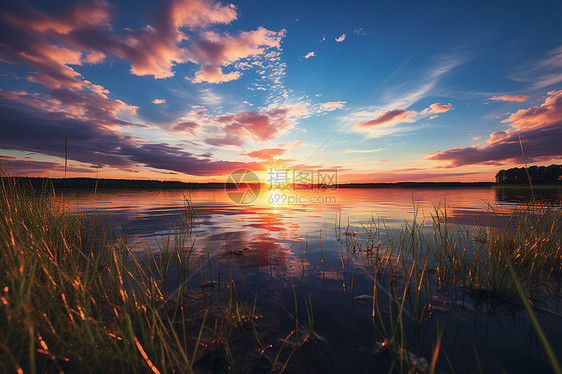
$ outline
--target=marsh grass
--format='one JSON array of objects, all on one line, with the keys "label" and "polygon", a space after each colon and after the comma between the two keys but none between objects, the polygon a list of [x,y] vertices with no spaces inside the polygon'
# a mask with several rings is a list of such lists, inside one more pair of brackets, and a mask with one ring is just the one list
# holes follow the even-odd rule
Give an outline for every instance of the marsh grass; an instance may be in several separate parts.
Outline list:
[{"label": "marsh grass", "polygon": [[[388,350],[394,358],[393,369],[399,372],[420,371],[434,371],[440,354],[445,356],[450,371],[455,371],[442,343],[443,331],[437,325],[433,352],[425,352],[431,359],[431,365],[420,355],[424,353],[410,351],[412,330],[435,315],[433,309],[444,310],[440,304],[441,296],[460,289],[480,297],[504,300],[524,306],[556,373],[560,365],[554,360],[551,346],[542,331],[538,320],[533,314],[533,308],[548,311],[533,304],[533,299],[542,301],[560,296],[560,278],[562,274],[562,210],[560,206],[530,204],[519,208],[509,215],[500,215],[490,210],[486,222],[470,227],[456,224],[445,209],[435,206],[429,223],[422,219],[415,205],[413,220],[405,222],[400,230],[390,231],[380,219],[372,219],[370,223],[356,228],[346,227],[345,232],[358,232],[357,236],[346,235],[344,243],[347,251],[363,258],[364,272],[370,275],[374,285],[372,313],[375,331],[380,335],[379,347]],[[444,300],[449,308],[455,305],[452,297]],[[474,349],[475,359],[479,363],[478,352]],[[342,230],[338,227],[336,233]]]},{"label": "marsh grass", "polygon": [[[159,253],[155,255],[147,248],[146,256],[141,260],[131,253],[125,242],[113,229],[111,223],[95,215],[66,213],[49,190],[36,191],[9,178],[1,178],[0,191],[0,283],[3,287],[0,291],[0,357],[0,372],[101,372],[192,372],[197,361],[210,352],[219,351],[229,364],[234,360],[228,348],[235,330],[252,323],[253,310],[237,299],[235,292],[231,292],[227,307],[215,313],[212,319],[207,309],[203,314],[199,305],[190,305],[186,280],[190,277],[189,257],[192,249],[188,243],[194,215],[187,206],[182,226],[160,245]],[[172,261],[179,263],[182,276],[179,288],[170,294],[166,282],[168,270]],[[202,332],[211,331],[212,339],[203,345]]]}]

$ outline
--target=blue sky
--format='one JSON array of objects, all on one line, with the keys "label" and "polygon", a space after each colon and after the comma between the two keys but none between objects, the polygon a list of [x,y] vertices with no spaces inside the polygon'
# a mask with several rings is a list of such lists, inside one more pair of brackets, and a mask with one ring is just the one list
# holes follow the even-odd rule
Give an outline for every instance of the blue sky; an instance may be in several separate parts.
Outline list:
[{"label": "blue sky", "polygon": [[519,137],[526,151],[527,161],[534,164],[560,163],[562,156],[562,34],[562,5],[558,2],[397,2],[253,1],[229,3],[204,0],[171,0],[124,2],[87,1],[69,2],[9,2],[1,4],[0,63],[0,162],[11,174],[59,177],[64,173],[64,136],[69,138],[70,176],[84,176],[171,179],[187,181],[224,180],[224,176],[241,167],[263,171],[274,168],[337,168],[343,181],[358,182],[413,181],[490,181],[499,169],[522,165]]}]

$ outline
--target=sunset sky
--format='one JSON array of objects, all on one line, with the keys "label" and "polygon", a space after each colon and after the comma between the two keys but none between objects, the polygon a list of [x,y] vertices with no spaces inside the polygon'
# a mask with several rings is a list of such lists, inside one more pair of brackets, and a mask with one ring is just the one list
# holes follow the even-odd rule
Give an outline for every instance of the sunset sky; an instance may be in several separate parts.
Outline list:
[{"label": "sunset sky", "polygon": [[0,4],[0,164],[11,175],[63,177],[65,135],[68,140],[69,176],[200,181],[224,181],[227,174],[240,167],[255,170],[308,168],[337,169],[340,182],[442,181],[491,181],[499,169],[523,165],[519,135],[529,164],[545,165],[562,162],[562,7],[560,1],[517,2],[511,1],[454,2],[392,1],[247,1],[231,3],[202,0],[31,2],[13,0]]}]

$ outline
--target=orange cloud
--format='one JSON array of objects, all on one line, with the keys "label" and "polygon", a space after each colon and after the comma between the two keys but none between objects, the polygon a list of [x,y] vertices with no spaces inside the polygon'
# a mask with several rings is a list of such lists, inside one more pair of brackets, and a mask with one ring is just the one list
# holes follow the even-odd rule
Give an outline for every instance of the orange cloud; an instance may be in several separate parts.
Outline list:
[{"label": "orange cloud", "polygon": [[234,114],[217,117],[215,121],[222,125],[224,135],[219,137],[213,137],[205,139],[208,144],[216,146],[233,145],[241,146],[249,137],[259,142],[266,142],[273,139],[293,126],[294,124],[291,118],[291,108],[280,107],[280,108],[263,109],[259,111],[242,112]]},{"label": "orange cloud", "polygon": [[421,112],[422,115],[429,114],[434,114],[443,113],[448,111],[452,109],[452,104],[445,104],[435,103],[433,104],[432,104]]},{"label": "orange cloud", "polygon": [[280,143],[278,146],[280,147],[293,148],[301,147],[304,143],[303,141],[292,140],[284,143]]},{"label": "orange cloud", "polygon": [[197,72],[191,82],[198,83],[206,82],[211,83],[221,83],[230,81],[238,79],[242,74],[239,72],[232,72],[225,74],[220,67],[216,66],[203,66],[200,71]]},{"label": "orange cloud", "polygon": [[546,98],[544,103],[540,106],[527,109],[522,109],[513,114],[508,118],[502,121],[502,123],[510,122],[513,128],[519,130],[544,127],[555,122],[562,121],[562,90],[548,92],[549,97]]},{"label": "orange cloud", "polygon": [[163,17],[167,18],[175,28],[186,27],[192,28],[199,27],[204,27],[215,24],[226,24],[231,22],[237,18],[236,7],[232,4],[224,6],[222,4],[207,0],[173,0],[168,2],[163,12]]},{"label": "orange cloud", "polygon": [[415,122],[409,117],[416,112],[412,111],[397,109],[399,110],[392,110],[381,112],[378,116],[371,120],[357,123],[356,126],[358,128],[369,128],[382,125],[389,124],[394,124],[404,122]]},{"label": "orange cloud", "polygon": [[546,161],[556,159],[562,156],[562,111],[562,90],[550,92],[542,105],[519,110],[502,122],[512,123],[509,129],[492,133],[484,146],[474,146],[452,149],[428,154],[427,159],[446,162],[452,167],[474,164],[489,164],[498,165],[504,163],[523,163],[520,141],[523,145],[527,161]]},{"label": "orange cloud", "polygon": [[278,148],[266,148],[268,149],[263,149],[250,152],[244,155],[247,155],[251,157],[260,159],[265,160],[272,160],[283,155],[286,151],[286,149]]},{"label": "orange cloud", "polygon": [[166,103],[166,100],[164,99],[157,99],[159,98],[155,99],[152,102],[152,103],[157,104],[162,104]]},{"label": "orange cloud", "polygon": [[500,101],[507,101],[524,102],[528,97],[529,96],[523,95],[519,95],[515,96],[509,95],[502,95],[500,96],[494,96],[489,98],[489,100]]}]

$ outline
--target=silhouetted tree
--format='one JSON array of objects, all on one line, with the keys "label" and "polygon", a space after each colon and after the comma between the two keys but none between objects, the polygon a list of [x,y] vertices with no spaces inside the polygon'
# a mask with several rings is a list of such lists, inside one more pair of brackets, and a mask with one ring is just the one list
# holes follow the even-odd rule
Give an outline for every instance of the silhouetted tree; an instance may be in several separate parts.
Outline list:
[{"label": "silhouetted tree", "polygon": [[528,184],[530,176],[532,184],[562,184],[562,165],[554,165],[554,164],[547,167],[543,166],[532,166],[528,168],[529,177],[525,168],[513,168],[505,170],[500,170],[496,175],[496,183],[503,184]]}]

